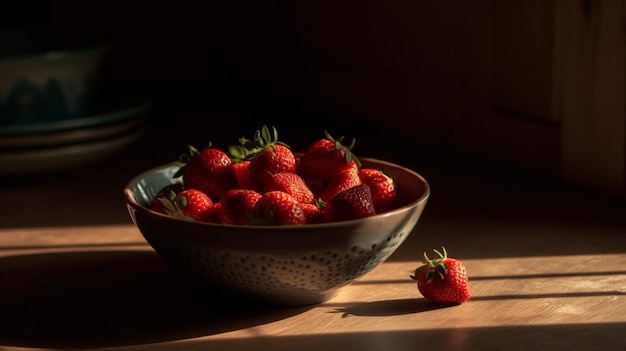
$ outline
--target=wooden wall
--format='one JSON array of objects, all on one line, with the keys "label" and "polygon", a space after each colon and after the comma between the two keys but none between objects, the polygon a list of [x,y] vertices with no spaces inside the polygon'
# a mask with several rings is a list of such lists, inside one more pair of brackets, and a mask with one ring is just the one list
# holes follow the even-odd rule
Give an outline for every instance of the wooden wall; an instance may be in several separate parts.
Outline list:
[{"label": "wooden wall", "polygon": [[438,1],[415,0],[305,1],[249,1],[239,0],[212,2],[196,0],[166,1],[104,1],[52,0],[53,19],[59,25],[104,32],[116,40],[117,56],[113,57],[111,77],[131,77],[138,84],[180,105],[197,103],[207,97],[243,103],[274,99],[277,106],[286,103],[327,112],[334,118],[368,124],[409,136],[412,140],[427,144],[448,146],[459,151],[510,164],[540,175],[560,179],[565,183],[614,198],[624,199],[626,179],[625,76],[624,3],[620,0],[460,0]]},{"label": "wooden wall", "polygon": [[601,194],[622,199],[626,199],[626,118],[625,108],[626,86],[626,47],[625,33],[626,3],[620,0],[587,1],[571,2],[560,0],[556,2],[555,30],[553,108],[554,114],[561,119],[561,175],[564,182]]}]

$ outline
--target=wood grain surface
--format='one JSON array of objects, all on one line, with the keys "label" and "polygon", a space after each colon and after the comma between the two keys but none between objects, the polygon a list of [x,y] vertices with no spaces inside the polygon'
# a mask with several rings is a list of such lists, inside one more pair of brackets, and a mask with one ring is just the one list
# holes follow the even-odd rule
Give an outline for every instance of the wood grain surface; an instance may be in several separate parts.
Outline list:
[{"label": "wood grain surface", "polygon": [[[341,291],[335,298],[318,305],[290,308],[270,308],[220,295],[207,294],[175,271],[153,252],[129,219],[120,189],[136,172],[158,164],[170,155],[163,153],[145,157],[154,146],[150,139],[123,155],[85,169],[34,179],[4,180],[0,192],[0,274],[0,351],[34,350],[332,350],[526,350],[530,349],[573,350],[624,350],[626,340],[626,206],[497,167],[493,168],[464,158],[417,157],[390,153],[385,157],[420,172],[431,184],[432,197],[411,236],[385,263]],[[435,306],[422,298],[409,276],[425,252],[445,244],[450,254],[466,262],[470,278],[471,300],[459,306]]]}]

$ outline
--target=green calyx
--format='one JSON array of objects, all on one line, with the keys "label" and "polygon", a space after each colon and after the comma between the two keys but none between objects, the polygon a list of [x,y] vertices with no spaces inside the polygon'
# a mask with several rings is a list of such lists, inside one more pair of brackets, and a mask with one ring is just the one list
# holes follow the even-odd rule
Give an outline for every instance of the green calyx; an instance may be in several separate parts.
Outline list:
[{"label": "green calyx", "polygon": [[448,272],[447,268],[445,264],[445,260],[447,259],[447,253],[446,249],[442,245],[442,251],[435,249],[432,250],[439,256],[431,260],[426,253],[425,251],[423,255],[424,259],[424,264],[416,269],[413,275],[409,277],[415,281],[422,271],[427,270],[426,272],[425,279],[426,283],[431,283],[436,273],[443,280]]},{"label": "green calyx", "polygon": [[[201,152],[197,148],[187,143],[187,153],[180,154],[178,160],[174,163],[180,167],[173,176],[175,178],[181,177],[183,175],[185,166],[189,161],[193,157],[199,154]],[[209,141],[203,150],[211,147],[213,143]]]},{"label": "green calyx", "polygon": [[320,198],[315,198],[317,199],[314,199],[313,203],[319,210],[323,210],[327,205],[327,203]]},{"label": "green calyx", "polygon": [[271,147],[275,152],[275,145],[279,144],[288,148],[290,146],[278,140],[278,133],[276,127],[271,127],[271,129],[264,124],[261,129],[256,131],[255,132],[251,140],[243,137],[239,139],[239,145],[231,145],[228,149],[234,163],[250,160],[267,147]]},{"label": "green calyx", "polygon": [[275,218],[274,213],[270,208],[257,206],[251,215],[250,222],[251,225],[265,225],[280,224],[275,222]]},{"label": "green calyx", "polygon": [[187,199],[183,196],[177,196],[175,192],[171,191],[168,198],[162,197],[157,198],[163,205],[167,214],[174,217],[191,220],[192,218],[184,213],[184,209],[186,208],[187,204]]},{"label": "green calyx", "polygon": [[345,145],[341,142],[343,142],[344,136],[337,138],[332,137],[327,131],[324,131],[326,138],[331,141],[335,143],[335,148],[338,150],[345,150],[345,159],[348,164],[354,161],[359,169],[361,168],[361,162],[352,151],[356,141],[354,137],[349,145]]}]

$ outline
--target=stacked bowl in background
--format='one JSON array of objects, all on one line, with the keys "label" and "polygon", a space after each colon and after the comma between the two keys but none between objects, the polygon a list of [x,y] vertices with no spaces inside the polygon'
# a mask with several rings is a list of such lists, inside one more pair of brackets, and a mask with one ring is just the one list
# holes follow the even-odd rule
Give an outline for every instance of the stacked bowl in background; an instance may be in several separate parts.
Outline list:
[{"label": "stacked bowl in background", "polygon": [[120,151],[141,137],[147,130],[147,114],[151,105],[147,99],[120,94],[113,96],[98,91],[102,64],[110,46],[102,40],[55,31],[48,28],[12,28],[0,30],[0,175],[12,175],[33,174],[74,168],[101,160]]}]

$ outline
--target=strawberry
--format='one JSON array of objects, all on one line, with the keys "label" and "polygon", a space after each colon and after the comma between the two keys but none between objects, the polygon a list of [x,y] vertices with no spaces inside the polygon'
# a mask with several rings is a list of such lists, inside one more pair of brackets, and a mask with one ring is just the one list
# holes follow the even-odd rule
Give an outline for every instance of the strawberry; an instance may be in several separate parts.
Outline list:
[{"label": "strawberry", "polygon": [[326,205],[324,211],[325,221],[339,221],[357,219],[368,217],[373,215],[376,213],[373,205],[370,188],[364,184],[360,184],[346,190],[340,192],[332,198]]},{"label": "strawberry", "polygon": [[371,190],[373,203],[377,213],[382,213],[391,209],[395,200],[396,194],[395,184],[394,184],[393,179],[380,170],[368,168],[363,168],[358,171],[358,176],[362,183],[367,184]]},{"label": "strawberry", "polygon": [[310,224],[323,223],[325,219],[324,218],[324,213],[322,208],[326,205],[322,203],[318,205],[317,203],[300,203],[300,206],[305,216],[306,220],[306,224]]},{"label": "strawberry", "polygon": [[304,178],[305,174],[302,170],[301,163],[301,157],[296,156],[296,169],[295,173],[299,175],[303,180],[309,189],[310,189],[314,196],[314,198],[318,197],[319,195],[327,185],[322,179],[315,179],[311,177]]},{"label": "strawberry", "polygon": [[290,173],[295,173],[296,167],[296,160],[295,156],[291,151],[288,145],[278,140],[278,134],[276,128],[269,129],[265,124],[261,129],[256,131],[252,140],[240,138],[240,145],[234,145],[229,148],[232,157],[238,160],[249,160],[249,176],[252,182],[260,191],[264,191],[265,184],[272,174],[285,172]]},{"label": "strawberry", "polygon": [[288,147],[277,144],[272,146],[267,146],[254,157],[250,162],[249,171],[250,178],[257,187],[264,190],[264,186],[268,181],[272,174],[289,172],[287,173],[295,173],[295,157]]},{"label": "strawberry", "polygon": [[460,304],[466,301],[470,298],[470,292],[466,267],[461,261],[447,256],[446,248],[442,246],[442,252],[434,250],[438,257],[431,260],[424,252],[424,264],[415,269],[415,273],[409,277],[416,281],[418,289],[423,296],[428,300],[436,303],[445,304]]},{"label": "strawberry", "polygon": [[212,200],[207,195],[201,191],[196,189],[188,189],[175,193],[174,191],[170,191],[170,198],[160,197],[156,198],[161,202],[166,214],[175,217],[190,220],[203,221],[207,221],[213,204]]},{"label": "strawberry", "polygon": [[282,191],[270,191],[264,193],[255,205],[254,214],[254,224],[265,225],[301,225],[306,223],[306,217],[298,201],[291,195]]},{"label": "strawberry", "polygon": [[185,188],[192,189],[191,188],[200,190],[209,196],[214,202],[219,200],[222,195],[229,189],[237,188],[237,180],[233,171],[231,158],[224,152],[210,145],[201,151],[188,144],[189,152],[180,156],[179,163],[181,167],[174,177],[183,177],[183,183]]},{"label": "strawberry", "polygon": [[350,167],[354,164],[360,169],[360,163],[358,159],[351,151],[355,143],[353,138],[351,145],[346,146],[342,144],[343,137],[335,139],[327,132],[324,133],[327,138],[319,139],[310,144],[305,153],[301,158],[299,164],[299,171],[306,180],[321,180],[326,183],[330,182],[343,170]]},{"label": "strawberry", "polygon": [[249,173],[252,182],[261,188],[263,188],[272,174],[281,173],[295,173],[295,157],[288,147],[280,144],[275,144],[263,148],[250,162]]},{"label": "strawberry", "polygon": [[261,194],[251,189],[231,189],[224,193],[219,201],[221,209],[219,215],[220,223],[224,224],[241,225],[245,225],[251,223],[255,205],[257,201],[261,198]]},{"label": "strawberry", "polygon": [[222,207],[220,202],[214,202],[213,205],[209,211],[208,211],[206,216],[204,220],[208,222],[215,223],[221,223],[220,214],[221,216],[221,211]]},{"label": "strawberry", "polygon": [[344,169],[336,175],[326,187],[319,193],[318,198],[322,201],[327,203],[337,194],[343,191],[351,188],[362,183],[358,175],[358,168],[355,163],[351,163],[350,166]]},{"label": "strawberry", "polygon": [[237,180],[238,187],[241,189],[251,189],[255,190],[256,188],[252,182],[249,175],[249,169],[250,161],[237,161],[239,162],[234,162],[232,166],[235,176]]},{"label": "strawberry", "polygon": [[303,178],[307,186],[312,192],[315,198],[319,198],[322,193],[329,185],[329,184],[324,183],[322,180],[318,179],[305,179]]},{"label": "strawberry", "polygon": [[314,195],[302,178],[295,173],[283,172],[280,173],[272,174],[267,180],[264,187],[264,192],[273,191],[282,191],[291,195],[300,203],[312,203],[314,199]]}]

